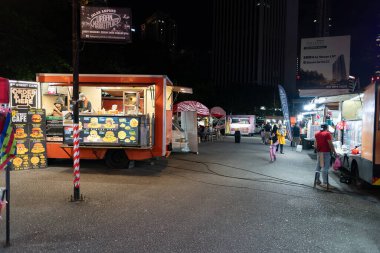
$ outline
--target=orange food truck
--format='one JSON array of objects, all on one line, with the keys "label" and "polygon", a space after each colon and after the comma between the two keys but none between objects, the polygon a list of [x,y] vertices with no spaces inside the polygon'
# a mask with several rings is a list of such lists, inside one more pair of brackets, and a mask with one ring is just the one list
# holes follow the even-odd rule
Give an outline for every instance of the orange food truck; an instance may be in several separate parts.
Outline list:
[{"label": "orange food truck", "polygon": [[[371,185],[380,186],[380,120],[379,116],[380,106],[380,93],[378,81],[374,81],[366,88],[362,97],[358,110],[360,110],[362,115],[362,121],[351,121],[349,120],[345,122],[346,136],[350,141],[346,142],[350,151],[348,155],[349,164],[342,164],[348,167],[352,175],[357,186],[361,186],[362,181],[366,182]],[[349,112],[356,112],[351,107]],[[343,104],[343,110],[345,106],[345,101]]]},{"label": "orange food truck", "polygon": [[[171,151],[172,99],[173,84],[166,75],[132,75],[110,74],[79,74],[79,89],[92,105],[90,109],[79,113],[80,139],[80,159],[104,159],[108,167],[115,168],[128,167],[130,161],[169,156]],[[46,144],[47,158],[62,158],[73,159],[73,134],[71,105],[72,91],[72,74],[56,74],[38,73],[35,80],[40,83],[41,101],[42,108],[46,109]],[[58,115],[54,112],[58,103],[62,109]]]}]

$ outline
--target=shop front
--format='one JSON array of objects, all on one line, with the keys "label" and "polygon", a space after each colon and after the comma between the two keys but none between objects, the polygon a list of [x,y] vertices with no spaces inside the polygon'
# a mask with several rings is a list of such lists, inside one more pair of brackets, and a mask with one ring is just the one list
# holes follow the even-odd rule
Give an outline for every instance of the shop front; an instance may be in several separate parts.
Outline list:
[{"label": "shop front", "polygon": [[[106,163],[111,167],[127,166],[130,160],[141,160],[156,157],[164,157],[170,154],[171,139],[172,105],[172,82],[165,76],[131,75],[99,75],[81,74],[79,78],[80,94],[78,104],[80,112],[79,116],[80,136],[80,154],[83,159],[106,159]],[[72,74],[37,74],[36,78],[41,87],[41,104],[46,112],[46,142],[47,158],[72,158],[73,139],[72,90]]]}]

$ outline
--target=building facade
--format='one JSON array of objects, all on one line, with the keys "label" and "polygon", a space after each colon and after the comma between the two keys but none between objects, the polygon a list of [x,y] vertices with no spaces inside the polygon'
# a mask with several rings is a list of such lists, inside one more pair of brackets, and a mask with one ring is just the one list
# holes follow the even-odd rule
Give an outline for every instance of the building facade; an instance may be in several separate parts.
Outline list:
[{"label": "building facade", "polygon": [[275,87],[279,84],[283,85],[288,93],[294,94],[296,90],[295,81],[296,77],[297,33],[298,11],[298,0],[234,0],[213,0],[212,68],[212,79],[215,86],[219,88],[246,88]]},{"label": "building facade", "polygon": [[156,11],[153,15],[146,19],[146,21],[141,26],[141,36],[142,40],[150,40],[155,41],[167,46],[172,49],[176,48],[178,39],[178,34],[176,21],[172,19],[169,15],[159,11]]}]

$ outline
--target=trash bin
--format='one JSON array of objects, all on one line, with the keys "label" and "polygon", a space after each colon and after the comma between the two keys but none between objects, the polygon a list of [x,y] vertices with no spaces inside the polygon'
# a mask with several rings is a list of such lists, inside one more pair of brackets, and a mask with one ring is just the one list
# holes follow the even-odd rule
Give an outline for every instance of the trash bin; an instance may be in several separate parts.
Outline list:
[{"label": "trash bin", "polygon": [[239,130],[235,131],[235,135],[234,133],[235,139],[235,143],[240,143],[241,137],[241,132]]}]

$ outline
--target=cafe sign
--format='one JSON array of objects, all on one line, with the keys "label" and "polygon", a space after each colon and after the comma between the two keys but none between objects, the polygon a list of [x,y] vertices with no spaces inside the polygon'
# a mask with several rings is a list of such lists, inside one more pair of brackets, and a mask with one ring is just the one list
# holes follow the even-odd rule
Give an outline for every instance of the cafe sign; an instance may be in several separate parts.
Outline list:
[{"label": "cafe sign", "polygon": [[24,106],[35,108],[37,107],[38,91],[38,83],[32,82],[14,81],[10,81],[10,87],[11,107]]}]

